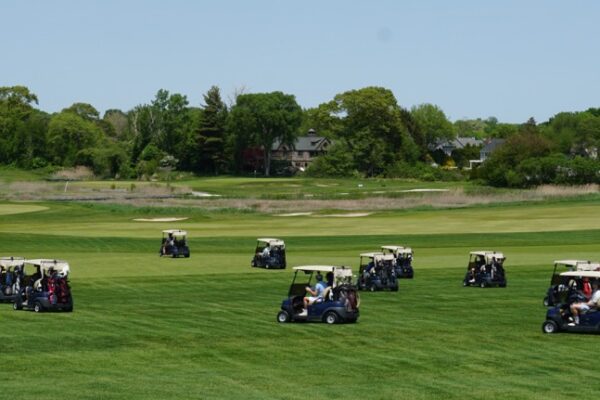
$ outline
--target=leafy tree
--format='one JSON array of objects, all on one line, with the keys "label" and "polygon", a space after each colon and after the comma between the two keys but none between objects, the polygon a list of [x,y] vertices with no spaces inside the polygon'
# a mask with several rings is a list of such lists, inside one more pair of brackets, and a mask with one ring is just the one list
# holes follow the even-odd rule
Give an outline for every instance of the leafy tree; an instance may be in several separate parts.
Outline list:
[{"label": "leafy tree", "polygon": [[228,110],[226,105],[221,98],[220,91],[217,86],[212,86],[203,97],[205,103],[196,136],[194,145],[196,156],[194,168],[195,170],[217,174],[225,168],[226,163],[224,150],[225,144],[225,134]]},{"label": "leafy tree", "polygon": [[99,127],[93,122],[71,111],[64,110],[60,113],[53,115],[49,123],[47,136],[48,152],[51,157],[52,162],[57,165],[71,166],[75,165],[77,153],[82,150],[92,148],[101,142],[103,137],[103,133]]},{"label": "leafy tree", "polygon": [[236,103],[231,109],[229,125],[236,142],[237,151],[242,150],[239,145],[243,143],[260,146],[264,153],[264,170],[265,176],[270,176],[271,148],[276,140],[293,146],[302,118],[302,112],[293,95],[288,95],[281,92],[273,92],[271,93],[242,94],[237,97]]},{"label": "leafy tree", "polygon": [[411,107],[411,115],[416,122],[422,135],[417,142],[424,150],[428,145],[433,144],[442,139],[452,139],[456,137],[453,126],[448,120],[443,111],[438,106],[430,104],[420,104],[422,105]]},{"label": "leafy tree", "polygon": [[32,149],[33,138],[27,128],[28,120],[34,111],[32,103],[37,104],[38,99],[36,95],[30,92],[28,88],[23,86],[13,86],[11,87],[0,87],[0,162],[5,163],[10,163],[15,162],[19,164],[25,164],[30,161],[33,154],[33,147]]}]

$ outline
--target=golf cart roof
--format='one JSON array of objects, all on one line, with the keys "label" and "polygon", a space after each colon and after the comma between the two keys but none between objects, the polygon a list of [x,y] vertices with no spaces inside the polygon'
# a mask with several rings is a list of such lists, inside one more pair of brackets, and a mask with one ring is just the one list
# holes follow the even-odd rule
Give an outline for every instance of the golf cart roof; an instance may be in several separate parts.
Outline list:
[{"label": "golf cart roof", "polygon": [[22,265],[24,262],[24,258],[22,257],[1,257],[0,260],[0,266],[7,268],[18,266]]},{"label": "golf cart roof", "polygon": [[267,243],[271,246],[284,246],[284,241],[280,239],[274,238],[258,238],[257,240],[260,242]]},{"label": "golf cart roof", "polygon": [[183,230],[177,229],[171,229],[167,230],[162,230],[163,234],[171,234],[174,236],[186,236],[187,234],[187,232]]},{"label": "golf cart roof", "polygon": [[307,265],[303,266],[297,266],[292,268],[297,271],[310,272],[316,272],[314,271],[323,272],[333,272],[336,277],[342,277],[347,276],[352,277],[352,271],[350,267],[342,266],[320,265]]},{"label": "golf cart roof", "polygon": [[594,270],[599,267],[600,267],[600,263],[593,263],[588,260],[555,260],[554,263],[556,265],[562,265],[573,268],[577,270]]},{"label": "golf cart roof", "polygon": [[386,254],[379,252],[370,252],[368,253],[364,253],[360,254],[360,257],[371,258],[375,259],[376,260],[394,260],[394,258],[395,258],[393,254]]},{"label": "golf cart roof", "polygon": [[497,259],[503,259],[505,258],[502,252],[490,251],[485,250],[487,251],[471,251],[470,253],[471,255],[475,255],[482,256],[486,258],[486,260],[490,260],[495,257]]},{"label": "golf cart roof", "polygon": [[600,271],[568,271],[560,274],[560,276],[575,277],[586,277],[591,278],[600,279]]},{"label": "golf cart roof", "polygon": [[404,247],[403,246],[391,245],[385,245],[380,247],[383,249],[388,250],[390,250],[396,252],[396,251],[404,249]]},{"label": "golf cart roof", "polygon": [[45,271],[51,268],[55,269],[57,271],[69,271],[69,263],[63,260],[47,259],[28,259],[23,262],[33,265],[41,267],[41,269]]},{"label": "golf cart roof", "polygon": [[386,245],[381,247],[382,250],[388,250],[394,253],[395,254],[412,254],[412,248],[408,247],[393,245]]}]

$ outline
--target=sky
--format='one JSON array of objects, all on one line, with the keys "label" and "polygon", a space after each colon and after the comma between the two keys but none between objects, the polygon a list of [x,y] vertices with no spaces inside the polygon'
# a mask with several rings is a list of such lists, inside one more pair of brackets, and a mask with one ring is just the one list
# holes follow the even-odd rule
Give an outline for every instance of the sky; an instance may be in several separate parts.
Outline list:
[{"label": "sky", "polygon": [[380,86],[391,90],[401,106],[408,108],[428,102],[441,108],[450,120],[496,117],[501,122],[521,123],[533,116],[540,123],[561,111],[580,111],[600,105],[600,1],[590,0],[305,0],[301,1],[269,0],[51,0],[0,0],[0,86],[26,85],[39,99],[39,109],[54,113],[78,101],[91,104],[102,113],[108,109],[130,110],[137,105],[150,103],[159,89],[186,95],[191,106],[202,106],[203,95],[213,84],[220,88],[223,98],[230,103],[236,94],[281,91],[293,95],[304,109],[332,100],[336,94],[369,86]]}]

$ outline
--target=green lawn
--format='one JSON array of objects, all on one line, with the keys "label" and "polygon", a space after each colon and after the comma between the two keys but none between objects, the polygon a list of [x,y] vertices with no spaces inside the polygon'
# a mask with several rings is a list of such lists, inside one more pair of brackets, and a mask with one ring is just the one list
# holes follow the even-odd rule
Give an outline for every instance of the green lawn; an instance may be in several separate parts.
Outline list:
[{"label": "green lawn", "polygon": [[[0,304],[0,358],[6,367],[0,369],[1,399],[67,398],[72,399],[396,399],[518,399],[590,398],[600,390],[596,375],[600,362],[594,358],[599,336],[564,334],[549,336],[540,333],[545,311],[542,302],[554,258],[600,258],[600,201],[577,201],[440,210],[420,210],[378,213],[359,218],[279,217],[249,213],[143,209],[120,206],[65,204],[0,204],[0,255],[65,258],[71,263],[75,311],[71,314],[39,314],[13,311],[9,304]],[[279,324],[274,320],[293,272],[252,269],[249,265],[256,237],[264,235],[282,236],[287,242],[289,264],[346,264],[356,269],[359,253],[386,244],[408,244],[415,249],[415,280],[402,282],[399,293],[362,293],[360,318],[357,324],[328,326],[324,324]],[[462,288],[461,283],[470,249],[498,249],[506,254],[507,289]],[[172,227],[190,230],[191,259],[159,259],[160,230]],[[174,215],[190,218],[178,223],[135,223],[134,218]]]}]

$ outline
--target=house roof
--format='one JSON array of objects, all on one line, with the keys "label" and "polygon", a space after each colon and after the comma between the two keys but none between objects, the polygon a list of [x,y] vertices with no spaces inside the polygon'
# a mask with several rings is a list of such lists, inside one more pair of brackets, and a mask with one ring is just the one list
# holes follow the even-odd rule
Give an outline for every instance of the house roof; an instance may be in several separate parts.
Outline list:
[{"label": "house roof", "polygon": [[429,150],[444,150],[457,149],[461,149],[468,145],[475,146],[479,146],[483,144],[482,140],[471,137],[458,137],[455,139],[450,140],[444,139],[438,140],[437,142],[429,146]]},{"label": "house roof", "polygon": [[[293,147],[297,151],[316,151],[322,148],[324,143],[330,143],[330,140],[324,137],[317,136],[313,135],[298,137]],[[278,140],[273,143],[272,150],[279,150],[282,145],[282,143]]]}]

